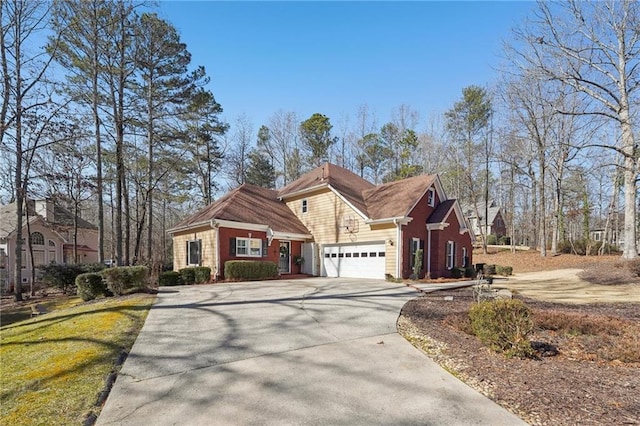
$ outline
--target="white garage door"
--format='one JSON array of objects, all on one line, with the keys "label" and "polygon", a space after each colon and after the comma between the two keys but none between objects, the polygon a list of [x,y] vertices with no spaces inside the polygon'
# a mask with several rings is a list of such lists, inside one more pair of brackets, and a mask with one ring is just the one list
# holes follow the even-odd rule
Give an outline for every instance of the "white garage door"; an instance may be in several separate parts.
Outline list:
[{"label": "white garage door", "polygon": [[385,269],[385,243],[380,244],[363,244],[344,246],[324,246],[323,251],[323,263],[326,274],[329,277],[373,278],[378,279],[384,279]]}]

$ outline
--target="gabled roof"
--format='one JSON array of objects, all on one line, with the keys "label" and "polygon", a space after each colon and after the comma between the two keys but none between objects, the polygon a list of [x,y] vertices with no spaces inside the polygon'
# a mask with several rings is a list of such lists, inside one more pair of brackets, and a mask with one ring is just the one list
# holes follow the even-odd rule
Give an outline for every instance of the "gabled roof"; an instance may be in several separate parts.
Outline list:
[{"label": "gabled roof", "polygon": [[303,175],[298,179],[281,189],[278,195],[280,198],[284,198],[318,188],[327,187],[331,187],[362,213],[367,215],[367,204],[363,196],[364,191],[375,187],[375,185],[362,178],[351,171],[330,163],[326,163],[318,167]]},{"label": "gabled roof", "polygon": [[365,199],[369,216],[372,220],[387,218],[408,216],[417,203],[436,180],[436,175],[423,175],[379,185],[364,191],[363,195]]},{"label": "gabled roof", "polygon": [[[54,205],[53,214],[53,221],[48,221],[43,217],[35,212],[35,200],[28,200],[27,203],[29,214],[29,218],[30,222],[41,220],[44,224],[49,225],[54,228],[61,226],[73,226],[73,214],[61,206]],[[12,203],[6,205],[0,206],[0,237],[6,237],[10,234],[15,231],[16,223],[16,203]],[[77,219],[79,229],[99,229],[95,225],[79,217]],[[26,214],[23,218],[23,225],[26,226]]]},{"label": "gabled roof", "polygon": [[277,191],[248,184],[244,184],[228,193],[216,201],[193,214],[174,226],[169,232],[185,228],[206,224],[215,219],[244,223],[266,225],[276,232],[288,232],[302,234],[309,234],[308,230],[289,208],[279,200]]},{"label": "gabled roof", "polygon": [[427,220],[427,224],[432,224],[441,223],[445,221],[450,213],[456,202],[456,200],[452,199],[450,200],[446,200],[442,202],[436,207],[435,211],[431,214]]},{"label": "gabled roof", "polygon": [[[489,225],[493,225],[495,220],[497,216],[501,211],[501,207],[497,207],[492,203],[488,209]],[[484,212],[484,205],[481,205],[479,209],[481,218],[479,222],[480,225],[484,225],[487,223],[482,216]],[[469,208],[467,216],[470,220],[476,218],[475,210]]]}]

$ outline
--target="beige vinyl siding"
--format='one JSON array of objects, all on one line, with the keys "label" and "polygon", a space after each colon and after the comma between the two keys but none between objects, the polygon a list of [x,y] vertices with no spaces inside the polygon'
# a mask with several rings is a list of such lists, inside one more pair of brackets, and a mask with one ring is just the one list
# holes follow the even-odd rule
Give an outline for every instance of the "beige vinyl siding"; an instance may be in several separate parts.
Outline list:
[{"label": "beige vinyl siding", "polygon": [[[328,189],[323,189],[317,192],[294,198],[286,201],[288,206],[309,230],[314,237],[314,241],[320,246],[326,244],[346,243],[355,244],[367,242],[385,241],[386,252],[385,259],[385,273],[396,276],[396,226],[392,224],[377,225],[371,226],[364,221],[360,215],[332,191]],[[356,220],[358,232],[350,233],[344,231],[343,224],[343,218],[349,216]],[[307,199],[307,213],[302,214],[302,199]],[[393,241],[393,247],[388,241]]]},{"label": "beige vinyl siding", "polygon": [[191,240],[202,239],[202,266],[210,267],[214,276],[219,273],[216,269],[217,240],[216,237],[217,229],[199,228],[201,229],[191,230],[181,233],[177,233],[173,235],[173,267],[175,271],[182,269],[187,267],[187,263],[186,242]]}]

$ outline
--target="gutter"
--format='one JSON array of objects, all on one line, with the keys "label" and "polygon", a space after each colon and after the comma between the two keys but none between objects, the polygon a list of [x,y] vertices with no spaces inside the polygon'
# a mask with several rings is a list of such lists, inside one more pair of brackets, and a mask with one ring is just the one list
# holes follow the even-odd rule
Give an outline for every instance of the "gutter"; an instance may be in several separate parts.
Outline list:
[{"label": "gutter", "polygon": [[325,188],[329,186],[328,182],[325,182],[318,185],[306,188],[283,195],[278,197],[281,201],[285,199],[285,198],[294,197],[302,195],[316,191],[319,189]]},{"label": "gutter", "polygon": [[401,278],[401,248],[403,244],[402,237],[402,232],[401,227],[402,223],[397,219],[393,219],[393,224],[397,226],[396,245],[396,278]]},{"label": "gutter", "polygon": [[385,218],[379,219],[371,219],[365,220],[365,223],[371,225],[390,223],[397,225],[398,224],[406,225],[414,219],[412,217],[402,216],[398,216],[396,217]]}]

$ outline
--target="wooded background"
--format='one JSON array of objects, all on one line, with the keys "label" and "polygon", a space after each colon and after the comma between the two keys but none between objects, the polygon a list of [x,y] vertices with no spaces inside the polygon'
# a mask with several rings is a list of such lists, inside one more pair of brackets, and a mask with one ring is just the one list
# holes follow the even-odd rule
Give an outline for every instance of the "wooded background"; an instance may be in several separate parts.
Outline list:
[{"label": "wooded background", "polygon": [[[444,114],[421,117],[411,105],[389,105],[392,120],[379,123],[375,112],[365,104],[344,117],[327,117],[320,112],[304,118],[282,104],[265,123],[255,123],[245,114],[225,123],[205,69],[194,64],[176,29],[141,3],[115,0],[71,1],[2,1],[0,8],[1,20],[0,201],[23,203],[25,198],[52,198],[98,225],[100,236],[99,259],[115,259],[118,264],[166,264],[171,262],[171,241],[165,231],[182,217],[211,202],[227,190],[245,182],[278,189],[326,160],[351,170],[376,184],[426,173],[439,173],[449,197],[456,198],[479,217],[486,217],[487,199],[502,207],[511,241],[540,249],[542,256],[562,250],[622,249],[624,258],[637,257],[639,149],[637,139],[640,30],[639,4],[634,1],[540,2],[533,14],[507,35],[494,86],[482,81],[460,89],[460,98]],[[590,241],[590,230],[603,229],[607,245]],[[34,48],[37,37],[48,39],[45,48]],[[16,212],[20,225],[23,220],[19,207]]]}]

